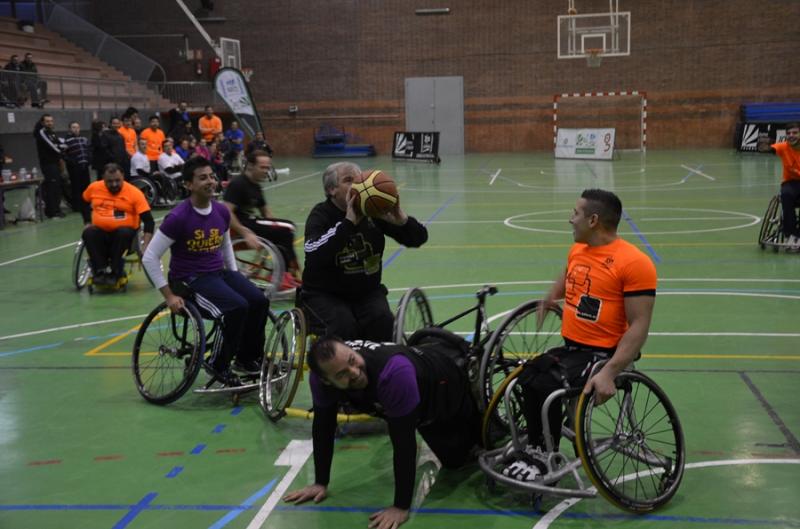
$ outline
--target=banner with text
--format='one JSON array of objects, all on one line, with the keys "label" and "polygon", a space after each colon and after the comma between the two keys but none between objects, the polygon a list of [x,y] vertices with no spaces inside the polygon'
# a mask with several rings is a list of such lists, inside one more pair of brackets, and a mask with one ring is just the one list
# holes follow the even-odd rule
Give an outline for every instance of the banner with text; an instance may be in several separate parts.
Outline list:
[{"label": "banner with text", "polygon": [[590,159],[611,160],[613,155],[615,136],[615,128],[601,129],[578,129],[558,128],[557,141],[555,151],[555,158]]},{"label": "banner with text", "polygon": [[439,162],[438,150],[439,148],[439,132],[395,132],[392,153],[392,158],[429,161],[434,162]]},{"label": "banner with text", "polygon": [[764,152],[769,153],[772,144],[786,141],[786,131],[785,124],[779,123],[739,123],[737,127],[735,140],[735,144],[739,151],[748,152]]},{"label": "banner with text", "polygon": [[239,122],[241,127],[250,138],[254,138],[256,132],[263,132],[260,119],[248,86],[242,74],[238,69],[226,67],[219,70],[215,77],[214,84],[216,92],[229,108]]}]

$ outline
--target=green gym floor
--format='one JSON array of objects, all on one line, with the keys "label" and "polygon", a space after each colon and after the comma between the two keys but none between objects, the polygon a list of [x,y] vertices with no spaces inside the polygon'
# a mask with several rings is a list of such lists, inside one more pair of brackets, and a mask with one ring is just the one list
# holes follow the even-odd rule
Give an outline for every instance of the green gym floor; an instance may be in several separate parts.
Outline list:
[{"label": "green gym floor", "polygon": [[[501,489],[490,493],[478,467],[440,473],[408,523],[408,528],[800,527],[800,411],[796,396],[800,373],[800,256],[758,248],[759,219],[779,184],[780,164],[776,157],[719,150],[624,153],[614,162],[556,160],[549,154],[447,156],[440,166],[394,162],[386,157],[353,161],[386,170],[399,184],[404,210],[429,224],[430,242],[418,251],[387,246],[384,279],[394,305],[407,287],[422,286],[431,300],[435,319],[443,319],[470,305],[480,284],[493,283],[501,292],[489,300],[489,312],[496,315],[543,294],[562,266],[572,237],[567,218],[582,188],[601,187],[618,192],[626,212],[620,235],[641,247],[658,264],[659,288],[650,337],[638,366],[666,389],[682,420],[687,446],[687,469],[679,492],[666,507],[649,516],[627,515],[600,497],[566,506],[558,499],[546,499],[538,512],[524,495]],[[122,528],[367,527],[369,514],[392,502],[391,448],[387,436],[347,430],[337,443],[329,498],[323,504],[294,507],[278,501],[282,493],[312,482],[314,466],[307,449],[311,425],[306,419],[286,418],[274,425],[263,417],[254,393],[234,407],[228,397],[187,395],[165,408],[146,403],[135,390],[130,368],[132,330],[161,299],[140,270],[133,275],[127,294],[92,294],[72,288],[72,250],[82,228],[78,214],[63,219],[6,227],[0,238],[0,528]],[[275,159],[276,167],[289,167],[292,173],[265,188],[275,214],[303,223],[310,208],[322,198],[320,171],[333,160]],[[293,406],[307,409],[310,399],[305,380]],[[25,192],[9,193],[8,208],[14,211]],[[471,321],[455,323],[454,331],[470,331]]]}]

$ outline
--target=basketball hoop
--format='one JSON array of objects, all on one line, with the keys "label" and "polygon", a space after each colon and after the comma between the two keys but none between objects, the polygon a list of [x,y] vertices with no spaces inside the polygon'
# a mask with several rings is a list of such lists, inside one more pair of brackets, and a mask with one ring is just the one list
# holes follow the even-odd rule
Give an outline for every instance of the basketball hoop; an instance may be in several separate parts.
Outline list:
[{"label": "basketball hoop", "polygon": [[604,51],[601,49],[586,49],[586,56],[587,66],[590,67],[595,68],[600,66],[602,61],[602,55],[600,54]]},{"label": "basketball hoop", "polygon": [[251,78],[253,74],[253,69],[251,68],[243,68],[242,67],[241,72],[247,83],[249,83]]}]

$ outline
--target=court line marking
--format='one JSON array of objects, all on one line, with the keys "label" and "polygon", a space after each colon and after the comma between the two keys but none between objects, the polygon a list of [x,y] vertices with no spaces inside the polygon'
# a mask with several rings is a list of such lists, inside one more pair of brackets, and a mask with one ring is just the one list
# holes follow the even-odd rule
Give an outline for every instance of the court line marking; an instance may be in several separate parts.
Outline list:
[{"label": "court line marking", "polygon": [[322,171],[318,171],[290,180],[279,183],[274,185],[266,186],[262,189],[269,190],[277,188],[286,185],[300,181],[313,176],[322,174]]},{"label": "court line marking", "polygon": [[493,174],[491,179],[489,183],[490,186],[494,184],[495,181],[500,174],[502,170],[501,168],[497,168],[499,169]]},{"label": "court line marking", "polygon": [[792,451],[797,455],[800,455],[800,442],[789,429],[776,411],[750,377],[744,372],[740,372],[739,376],[765,410],[770,418],[783,435]]},{"label": "court line marking", "polygon": [[243,511],[251,508],[256,501],[267,494],[276,483],[277,479],[273,479],[268,484],[245,500],[238,508],[232,510],[208,528],[211,529],[221,529],[240,515]]},{"label": "court line marking", "polygon": [[[137,324],[136,326],[128,330],[117,336],[113,337],[97,346],[84,354],[86,356],[95,356],[101,354],[100,352],[106,348],[124,339],[133,332],[138,330],[141,326],[141,324]],[[131,353],[126,353],[127,356]]]},{"label": "court line marking", "polygon": [[703,172],[698,169],[693,168],[684,164],[681,164],[681,167],[693,173],[697,174],[706,178],[711,181],[715,181],[717,179]]},{"label": "court line marking", "polygon": [[[753,465],[760,464],[800,464],[800,459],[744,459],[740,460],[729,460],[709,461],[686,464],[684,469],[707,468],[711,467],[728,466]],[[553,522],[563,513],[568,509],[579,502],[582,498],[569,498],[558,504],[545,514],[531,529],[548,529]]]},{"label": "court line marking", "polygon": [[625,209],[622,209],[622,214],[625,220],[630,226],[634,233],[640,240],[644,245],[646,249],[651,255],[656,264],[661,263],[662,260],[658,254],[648,241],[643,232],[641,232],[631,216],[627,212]]}]

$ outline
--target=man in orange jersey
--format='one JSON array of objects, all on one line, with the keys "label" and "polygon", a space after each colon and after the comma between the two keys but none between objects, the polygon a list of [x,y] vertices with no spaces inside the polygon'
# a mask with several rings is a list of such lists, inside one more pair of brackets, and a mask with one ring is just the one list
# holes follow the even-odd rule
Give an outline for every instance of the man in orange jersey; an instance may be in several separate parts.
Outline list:
[{"label": "man in orange jersey", "polygon": [[[578,199],[570,219],[575,243],[569,251],[566,268],[551,287],[542,307],[564,298],[562,330],[565,345],[551,350],[529,362],[520,375],[519,382],[523,389],[524,403],[523,409],[527,423],[530,449],[527,453],[529,459],[514,462],[503,471],[507,476],[523,481],[532,481],[547,471],[542,454],[545,444],[541,415],[542,407],[548,395],[568,382],[571,387],[583,386],[584,394],[595,393],[595,402],[599,405],[616,394],[615,377],[636,359],[647,338],[655,301],[657,277],[655,265],[646,255],[632,244],[618,237],[617,228],[622,212],[622,203],[614,193],[598,189],[587,189]],[[558,450],[563,415],[560,402],[556,401],[549,408],[548,423],[554,449]],[[591,366],[599,360],[607,360],[604,366],[589,379]]]},{"label": "man in orange jersey", "polygon": [[800,201],[800,123],[794,122],[786,125],[786,142],[771,144],[771,150],[780,157],[783,165],[782,180],[780,191],[783,219],[782,227],[788,248],[794,251],[800,250],[800,229],[795,211]]},{"label": "man in orange jersey", "polygon": [[209,144],[212,142],[217,135],[223,132],[222,123],[221,119],[213,113],[213,107],[209,105],[205,107],[205,115],[199,118],[198,123],[198,128],[203,139]]},{"label": "man in orange jersey", "polygon": [[122,258],[124,251],[129,249],[139,227],[140,223],[144,223],[143,252],[152,237],[154,230],[154,221],[148,203],[140,190],[123,179],[123,170],[118,164],[110,163],[103,168],[102,180],[90,184],[83,193],[83,200],[92,206],[91,223],[85,226],[82,237],[90,258],[94,283],[100,285],[115,285],[124,273]]},{"label": "man in orange jersey", "polygon": [[159,157],[163,151],[163,143],[166,138],[164,133],[160,128],[160,120],[158,116],[152,115],[149,119],[149,127],[140,133],[140,138],[147,140],[147,146],[146,155],[151,165],[151,172],[158,171],[157,162]]},{"label": "man in orange jersey", "polygon": [[123,137],[127,153],[131,158],[137,151],[137,138],[136,131],[132,128],[131,117],[128,115],[122,115],[122,125],[117,132]]}]

